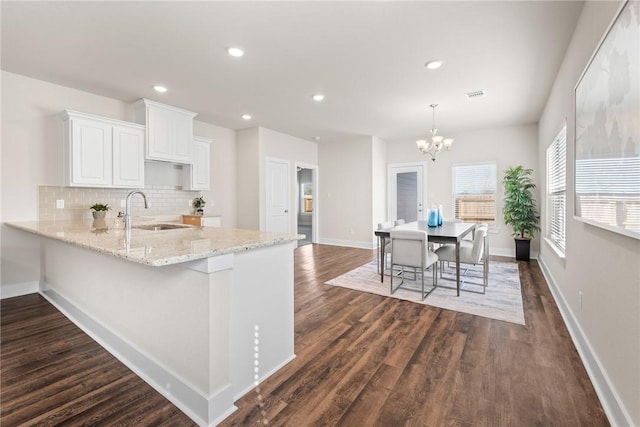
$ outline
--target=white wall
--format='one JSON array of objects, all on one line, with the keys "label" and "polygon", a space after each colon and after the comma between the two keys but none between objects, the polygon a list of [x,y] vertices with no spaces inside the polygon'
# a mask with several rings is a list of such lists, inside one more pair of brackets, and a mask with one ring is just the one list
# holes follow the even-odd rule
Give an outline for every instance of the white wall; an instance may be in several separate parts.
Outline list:
[{"label": "white wall", "polygon": [[[401,141],[389,142],[387,146],[387,163],[396,163],[415,162],[428,160],[428,198],[424,206],[443,205],[443,218],[453,220],[452,167],[457,164],[485,162],[497,162],[497,214],[496,229],[490,236],[490,248],[492,253],[507,256],[515,256],[515,251],[511,227],[505,225],[502,217],[503,195],[503,186],[501,182],[505,170],[510,167],[520,165],[534,169],[534,179],[537,183],[541,173],[537,161],[537,144],[538,138],[536,124],[519,126],[478,130],[451,135],[455,140],[452,150],[440,153],[435,162],[419,152],[414,141]],[[539,235],[532,241],[532,253],[537,252],[539,245]],[[540,201],[540,187],[535,198]]]},{"label": "white wall", "polygon": [[372,182],[372,225],[375,229],[379,223],[387,221],[387,143],[383,140],[374,136],[372,139],[372,173],[373,177]]},{"label": "white wall", "polygon": [[259,192],[260,162],[260,151],[258,133],[258,128],[251,128],[236,131],[236,161],[237,215],[237,227],[245,229],[251,229],[258,230],[260,227],[260,212],[259,204],[260,196]]},{"label": "white wall", "polygon": [[[63,156],[61,111],[70,109],[122,120],[134,121],[134,110],[130,103],[117,100],[3,71],[1,75],[2,129],[1,159],[2,163],[2,210],[1,215],[2,221],[38,220],[38,185],[63,185]],[[216,201],[210,212],[222,213],[224,226],[233,226],[235,219],[235,148],[234,131],[196,122],[194,126],[197,135],[214,138],[211,162],[213,190],[205,193],[205,198]],[[15,232],[2,225],[2,284],[38,281],[40,277],[39,247],[32,246],[22,233]]]},{"label": "white wall", "polygon": [[[621,3],[617,2],[586,2],[572,39],[539,123],[538,169],[544,170],[546,162],[546,149],[553,139],[562,121],[567,119],[567,196],[566,259],[560,258],[545,241],[541,243],[540,258],[554,289],[558,292],[567,322],[577,343],[592,379],[613,425],[640,425],[640,241],[574,220],[574,166],[575,142],[574,89],[579,77],[609,25],[616,15]],[[540,187],[545,188],[545,175],[539,174]],[[580,308],[578,292],[583,294],[583,302]]]},{"label": "white wall", "polygon": [[321,204],[320,217],[320,243],[372,248],[374,247],[373,204],[373,158],[372,137],[363,136],[347,143],[330,141],[322,141],[319,145],[318,152],[320,172],[320,193],[318,197]]}]

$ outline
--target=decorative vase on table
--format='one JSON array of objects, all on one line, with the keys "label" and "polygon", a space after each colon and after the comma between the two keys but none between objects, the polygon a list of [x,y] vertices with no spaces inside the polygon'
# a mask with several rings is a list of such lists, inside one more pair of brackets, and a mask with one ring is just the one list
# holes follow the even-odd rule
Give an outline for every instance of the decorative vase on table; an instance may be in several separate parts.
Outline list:
[{"label": "decorative vase on table", "polygon": [[104,219],[106,215],[106,211],[93,211],[92,214],[94,219],[98,220],[100,219],[104,220]]},{"label": "decorative vase on table", "polygon": [[428,210],[427,225],[430,227],[437,227],[438,225],[438,209],[434,207]]}]

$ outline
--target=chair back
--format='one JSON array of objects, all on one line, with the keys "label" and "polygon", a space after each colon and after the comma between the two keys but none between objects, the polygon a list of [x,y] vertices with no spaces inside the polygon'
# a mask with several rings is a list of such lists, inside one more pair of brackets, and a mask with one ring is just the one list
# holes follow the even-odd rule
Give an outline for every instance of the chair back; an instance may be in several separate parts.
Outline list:
[{"label": "chair back", "polygon": [[405,220],[403,219],[399,219],[394,221],[394,226],[402,225],[405,224]]},{"label": "chair back", "polygon": [[391,240],[392,264],[414,267],[422,267],[423,265],[428,237],[427,232],[419,230],[392,230],[390,234]]},{"label": "chair back", "polygon": [[486,235],[487,235],[488,228],[480,226],[475,231],[471,253],[471,263],[477,263],[481,260],[483,253],[483,249]]}]

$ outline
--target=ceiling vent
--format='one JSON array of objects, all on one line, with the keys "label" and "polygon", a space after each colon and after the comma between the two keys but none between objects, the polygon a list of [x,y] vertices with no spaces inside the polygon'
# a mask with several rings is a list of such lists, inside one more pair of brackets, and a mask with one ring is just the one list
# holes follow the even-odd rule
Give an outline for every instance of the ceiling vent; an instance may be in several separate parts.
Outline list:
[{"label": "ceiling vent", "polygon": [[486,93],[484,90],[475,90],[477,91],[472,91],[465,94],[468,100],[469,99],[473,99],[485,97]]}]

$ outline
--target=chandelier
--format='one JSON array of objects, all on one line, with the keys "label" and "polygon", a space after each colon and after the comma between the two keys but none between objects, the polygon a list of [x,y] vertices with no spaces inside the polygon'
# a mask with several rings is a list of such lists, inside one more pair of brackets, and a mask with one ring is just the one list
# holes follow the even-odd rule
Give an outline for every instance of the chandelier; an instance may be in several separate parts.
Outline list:
[{"label": "chandelier", "polygon": [[433,126],[430,130],[431,136],[430,140],[417,140],[416,143],[419,150],[424,154],[428,154],[434,162],[438,154],[443,150],[450,150],[454,140],[450,138],[445,138],[441,135],[437,135],[438,130],[435,126],[435,109],[439,104],[431,104],[430,106],[433,111]]}]

